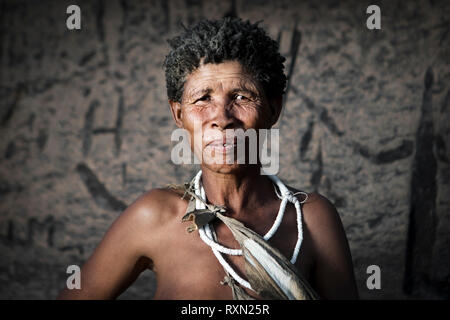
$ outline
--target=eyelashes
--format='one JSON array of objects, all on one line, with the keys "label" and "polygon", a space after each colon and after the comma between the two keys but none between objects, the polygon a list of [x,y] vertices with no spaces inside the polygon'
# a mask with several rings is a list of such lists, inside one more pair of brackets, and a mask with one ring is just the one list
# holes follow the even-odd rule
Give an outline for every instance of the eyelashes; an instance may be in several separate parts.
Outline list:
[{"label": "eyelashes", "polygon": [[206,95],[194,101],[194,103],[196,103],[200,101],[210,101],[211,99],[212,98],[208,95]]},{"label": "eyelashes", "polygon": [[[242,94],[237,94],[233,95],[233,101],[240,103],[255,102],[256,99],[254,99]],[[211,101],[211,96],[209,95],[205,95],[197,99],[192,103],[195,104],[199,104],[203,102],[207,102]]]},{"label": "eyelashes", "polygon": [[235,100],[240,101],[249,101],[251,100],[247,97],[243,95],[239,94],[240,95],[235,95]]}]

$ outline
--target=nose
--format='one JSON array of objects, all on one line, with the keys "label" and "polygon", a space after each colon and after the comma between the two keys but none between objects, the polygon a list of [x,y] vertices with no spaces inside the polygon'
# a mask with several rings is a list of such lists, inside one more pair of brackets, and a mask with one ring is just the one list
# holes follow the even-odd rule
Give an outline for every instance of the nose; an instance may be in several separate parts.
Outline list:
[{"label": "nose", "polygon": [[232,102],[228,99],[224,99],[216,102],[214,110],[214,114],[211,123],[211,128],[219,129],[223,131],[227,129],[233,129],[236,125],[236,119],[233,114],[232,109]]}]

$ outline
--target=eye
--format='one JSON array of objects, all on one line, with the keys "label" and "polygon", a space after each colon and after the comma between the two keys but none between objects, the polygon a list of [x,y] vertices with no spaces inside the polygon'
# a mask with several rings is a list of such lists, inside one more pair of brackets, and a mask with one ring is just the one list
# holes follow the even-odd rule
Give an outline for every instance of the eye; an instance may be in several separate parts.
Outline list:
[{"label": "eye", "polygon": [[194,101],[196,102],[193,103],[208,101],[210,101],[210,96],[208,95],[204,95],[206,96],[203,96],[200,98]]},{"label": "eye", "polygon": [[239,94],[235,96],[235,99],[238,101],[247,101],[250,99],[245,96],[240,94]]}]

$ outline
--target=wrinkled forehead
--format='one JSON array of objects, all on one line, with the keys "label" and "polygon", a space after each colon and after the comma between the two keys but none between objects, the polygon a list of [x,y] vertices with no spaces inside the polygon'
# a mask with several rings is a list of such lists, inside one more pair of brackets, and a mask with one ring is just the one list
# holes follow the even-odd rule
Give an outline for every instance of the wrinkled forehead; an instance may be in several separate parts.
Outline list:
[{"label": "wrinkled forehead", "polygon": [[189,97],[202,92],[219,92],[226,93],[232,91],[237,91],[240,89],[246,91],[252,91],[256,94],[262,94],[262,88],[258,81],[256,81],[252,75],[243,68],[239,62],[233,61],[228,61],[223,63],[213,64],[214,63],[203,64],[193,72],[187,76],[186,81],[184,86],[183,97]]}]

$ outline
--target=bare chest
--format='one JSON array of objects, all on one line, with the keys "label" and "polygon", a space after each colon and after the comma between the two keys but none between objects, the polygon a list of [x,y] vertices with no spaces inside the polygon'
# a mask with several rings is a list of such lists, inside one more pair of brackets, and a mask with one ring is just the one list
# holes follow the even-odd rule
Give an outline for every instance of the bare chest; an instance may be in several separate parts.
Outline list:
[{"label": "bare chest", "polygon": [[[229,286],[221,283],[226,275],[224,269],[215,256],[210,247],[201,240],[197,231],[190,233],[185,232],[188,224],[176,221],[169,225],[166,232],[167,238],[161,239],[160,248],[157,255],[154,259],[154,269],[157,279],[157,289],[154,299],[232,299],[232,292]],[[295,210],[287,209],[280,227],[268,242],[279,251],[290,261],[297,239],[297,228]],[[303,239],[299,255],[295,265],[303,276],[309,282],[312,269],[312,254],[307,233],[304,233]],[[213,225],[220,243],[224,246],[231,248],[239,248],[239,245],[227,227],[222,222],[215,222]],[[237,274],[246,279],[245,273],[244,258],[240,256],[223,255],[224,257]],[[241,222],[259,234],[264,235],[274,222],[258,223],[250,220]],[[257,297],[251,290],[246,290],[252,296]]]}]

